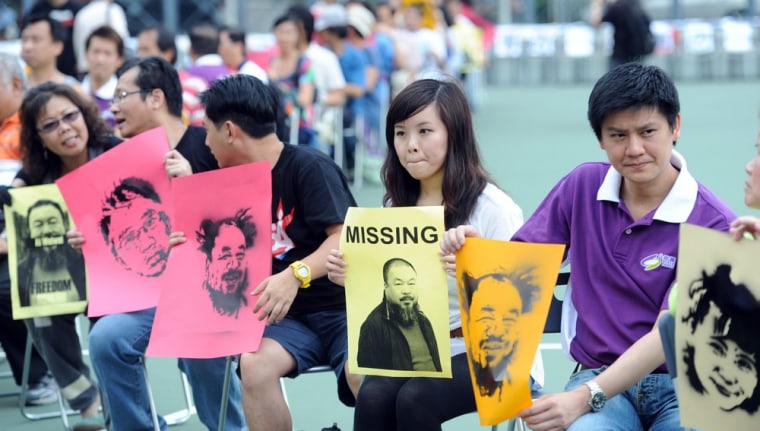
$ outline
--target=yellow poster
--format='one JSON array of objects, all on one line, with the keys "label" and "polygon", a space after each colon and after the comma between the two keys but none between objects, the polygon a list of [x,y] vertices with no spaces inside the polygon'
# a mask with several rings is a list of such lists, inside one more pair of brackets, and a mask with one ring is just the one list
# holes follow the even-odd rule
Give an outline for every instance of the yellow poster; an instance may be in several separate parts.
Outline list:
[{"label": "yellow poster", "polygon": [[343,227],[340,246],[346,264],[345,283],[348,326],[349,365],[352,372],[369,375],[404,376],[451,377],[447,278],[438,252],[444,229],[443,207],[407,207],[403,208],[349,208]]},{"label": "yellow poster", "polygon": [[681,425],[685,427],[695,427],[704,431],[743,430],[756,430],[760,421],[760,325],[760,280],[757,269],[760,258],[760,241],[735,241],[724,233],[693,225],[681,224],[677,273],[678,285],[677,307],[675,319],[675,352]]},{"label": "yellow poster", "polygon": [[74,227],[67,208],[59,191],[55,184],[10,189],[13,205],[4,207],[8,245],[8,260],[11,283],[12,312],[14,319],[19,319],[84,312],[87,302],[87,284],[83,257],[81,252],[67,245],[65,235],[68,230]]},{"label": "yellow poster", "polygon": [[494,425],[516,416],[518,412],[531,405],[530,372],[540,341],[564,251],[564,245],[509,242],[470,237],[456,255],[457,279],[464,336],[473,387],[481,424]]}]

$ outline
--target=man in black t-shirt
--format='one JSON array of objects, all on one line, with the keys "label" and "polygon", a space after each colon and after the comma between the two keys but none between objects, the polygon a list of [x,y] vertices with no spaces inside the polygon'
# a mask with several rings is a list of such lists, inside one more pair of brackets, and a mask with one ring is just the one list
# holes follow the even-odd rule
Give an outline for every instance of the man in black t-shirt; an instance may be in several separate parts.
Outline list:
[{"label": "man in black t-shirt", "polygon": [[649,28],[649,18],[638,0],[590,0],[590,21],[593,26],[598,27],[604,22],[610,23],[614,27],[613,48],[609,61],[609,69],[628,62],[641,62],[644,56],[648,54],[647,49],[648,38],[652,37]]},{"label": "man in black t-shirt", "polygon": [[[205,144],[206,134],[203,128],[185,125],[182,121],[182,91],[177,70],[160,56],[128,60],[117,72],[118,80],[111,109],[122,137],[128,138],[157,127],[164,127],[170,148],[165,157],[166,172],[171,178],[215,169],[219,167]],[[149,408],[147,387],[143,384],[136,386],[131,376],[142,374],[142,364],[135,357],[144,356],[153,323],[155,308],[135,312],[106,315],[93,327],[89,335],[91,360],[104,393],[113,429],[153,429]],[[210,430],[217,429],[223,392],[226,358],[200,359],[179,358],[179,366],[187,376],[193,390],[193,396],[200,420]],[[245,425],[240,401],[241,392],[239,379],[234,375],[230,384],[225,421],[227,430],[245,430]],[[166,423],[160,418],[162,430]]]},{"label": "man in black t-shirt", "polygon": [[243,397],[248,429],[283,430],[293,429],[287,405],[279,388],[279,379],[284,376],[294,377],[312,366],[327,364],[332,366],[338,378],[339,397],[346,405],[353,405],[359,379],[347,372],[347,333],[344,289],[327,279],[326,261],[329,250],[338,246],[343,223],[348,207],[356,205],[345,178],[337,165],[327,156],[311,148],[284,144],[276,136],[276,125],[278,102],[276,90],[250,75],[239,75],[216,81],[201,97],[206,113],[204,124],[208,135],[207,144],[222,168],[267,160],[272,165],[272,275],[260,283],[251,294],[261,296],[252,310],[268,322],[258,351],[240,355],[240,374],[245,386]]},{"label": "man in black t-shirt", "polygon": [[63,42],[63,50],[57,59],[57,69],[66,75],[73,76],[77,76],[77,71],[76,67],[77,61],[73,45],[73,28],[75,16],[84,5],[78,1],[56,0],[39,0],[25,13],[25,17],[41,14],[46,15],[60,23],[65,30],[66,34],[66,38]]}]

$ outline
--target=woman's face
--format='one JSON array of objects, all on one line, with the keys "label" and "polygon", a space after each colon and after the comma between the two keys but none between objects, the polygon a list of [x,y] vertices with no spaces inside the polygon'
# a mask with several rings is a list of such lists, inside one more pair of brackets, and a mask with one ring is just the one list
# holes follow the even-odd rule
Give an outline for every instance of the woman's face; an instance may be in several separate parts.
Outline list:
[{"label": "woman's face", "polygon": [[448,134],[446,126],[441,121],[436,104],[432,103],[418,113],[394,125],[394,148],[402,165],[412,177],[422,182],[433,180],[442,180],[448,147]]},{"label": "woman's face", "polygon": [[71,100],[62,96],[52,96],[45,106],[41,109],[37,118],[36,126],[43,145],[49,151],[59,156],[63,161],[81,158],[87,159],[86,151],[89,134],[82,112]]},{"label": "woman's face", "polygon": [[711,303],[709,312],[702,325],[703,333],[695,337],[694,350],[694,368],[699,380],[713,399],[717,401],[720,408],[725,411],[733,410],[753,395],[758,383],[757,359],[753,353],[745,351],[733,341],[715,333],[713,324],[720,314],[718,307]]},{"label": "woman's face", "polygon": [[299,34],[298,28],[294,22],[290,21],[284,21],[274,28],[274,35],[277,43],[280,49],[293,49],[297,47]]}]

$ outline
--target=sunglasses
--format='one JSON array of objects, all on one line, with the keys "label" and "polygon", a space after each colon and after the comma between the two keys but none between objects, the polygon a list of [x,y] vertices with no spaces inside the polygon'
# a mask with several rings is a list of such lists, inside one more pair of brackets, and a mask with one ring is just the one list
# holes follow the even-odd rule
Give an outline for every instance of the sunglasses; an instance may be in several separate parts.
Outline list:
[{"label": "sunglasses", "polygon": [[37,129],[38,133],[47,134],[56,131],[62,122],[67,124],[71,124],[78,120],[81,113],[78,109],[65,114],[59,119],[52,120],[45,123]]}]

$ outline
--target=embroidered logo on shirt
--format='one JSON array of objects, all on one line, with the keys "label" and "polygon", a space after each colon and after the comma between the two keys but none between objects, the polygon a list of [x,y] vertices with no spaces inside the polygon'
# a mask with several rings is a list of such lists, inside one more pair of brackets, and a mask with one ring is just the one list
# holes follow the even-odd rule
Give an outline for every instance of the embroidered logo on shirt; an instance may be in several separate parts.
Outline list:
[{"label": "embroidered logo on shirt", "polygon": [[658,253],[647,256],[640,261],[640,265],[644,268],[645,271],[650,271],[660,267],[661,266],[672,269],[675,267],[676,261],[676,257],[667,255],[662,253]]}]

